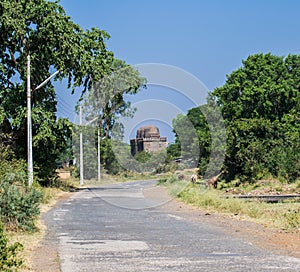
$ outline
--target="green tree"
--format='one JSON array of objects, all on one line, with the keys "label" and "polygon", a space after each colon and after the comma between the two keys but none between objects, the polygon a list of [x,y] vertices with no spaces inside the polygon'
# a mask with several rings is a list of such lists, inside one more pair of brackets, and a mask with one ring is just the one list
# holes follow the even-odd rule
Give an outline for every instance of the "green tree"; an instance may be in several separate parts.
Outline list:
[{"label": "green tree", "polygon": [[9,139],[19,157],[25,158],[26,152],[26,63],[27,56],[31,57],[32,108],[33,130],[33,143],[35,168],[39,170],[40,178],[50,177],[55,167],[54,163],[60,153],[66,148],[71,131],[70,123],[64,119],[56,119],[56,101],[54,88],[50,82],[45,86],[37,91],[34,89],[55,70],[60,70],[59,79],[68,78],[68,87],[71,87],[74,93],[75,87],[81,86],[84,93],[92,86],[92,82],[99,80],[111,70],[111,64],[113,60],[113,53],[106,49],[105,40],[110,37],[105,31],[94,28],[85,31],[68,17],[63,9],[58,3],[44,0],[1,0],[0,5],[0,120],[1,138]]},{"label": "green tree", "polygon": [[122,61],[118,59],[114,59],[111,65],[111,69],[101,80],[94,82],[92,87],[84,98],[84,109],[86,121],[97,119],[98,126],[102,128],[107,138],[111,136],[112,130],[119,133],[121,128],[117,125],[114,129],[114,126],[119,123],[117,121],[120,116],[125,117],[132,117],[136,110],[130,106],[132,104],[124,99],[124,95],[133,95],[137,93],[140,88],[146,88],[146,79],[141,77],[136,69]]},{"label": "green tree", "polygon": [[175,143],[169,144],[167,148],[167,153],[169,156],[170,160],[173,160],[177,158],[180,158],[181,154],[180,149],[180,145],[179,141],[176,136],[175,141]]},{"label": "green tree", "polygon": [[276,120],[280,120],[291,111],[296,109],[298,103],[299,107],[299,90],[300,56],[296,55],[290,55],[285,58],[276,56],[269,54],[254,54],[243,61],[243,66],[227,76],[227,81],[223,86],[214,90],[212,95],[216,97],[218,103],[222,108],[223,118],[229,121],[243,118],[247,119],[258,118],[264,118],[272,121]]},{"label": "green tree", "polygon": [[[137,93],[140,88],[146,88],[146,79],[141,77],[138,71],[131,66],[120,60],[114,59],[111,65],[111,69],[104,78],[98,81],[93,83],[93,85],[83,98],[83,106],[84,118],[87,123],[91,122],[90,126],[93,126],[95,130],[100,129],[100,137],[103,138],[117,140],[120,142],[120,148],[123,148],[122,139],[123,141],[124,128],[122,124],[119,120],[120,117],[133,117],[136,108],[131,107],[131,103],[124,98],[125,95],[133,95]],[[111,173],[115,174],[122,170],[115,157],[110,141],[101,142],[105,143],[103,148],[101,148],[101,162],[103,162],[107,171]],[[97,142],[97,136],[93,140]],[[130,153],[128,150],[128,156]]]},{"label": "green tree", "polygon": [[197,133],[199,144],[199,173],[204,176],[205,171],[206,171],[209,160],[209,156],[211,151],[211,136],[210,134],[208,125],[204,115],[200,106],[192,109],[188,111],[187,116],[192,123]]},{"label": "green tree", "polygon": [[254,180],[260,178],[268,172],[275,176],[284,178],[290,181],[295,180],[300,175],[299,160],[299,143],[300,81],[300,55],[290,55],[285,58],[267,54],[256,54],[243,61],[243,66],[229,75],[225,84],[221,87],[214,90],[212,95],[222,109],[222,113],[226,121],[228,135],[226,165],[228,179],[239,177],[243,180]]},{"label": "green tree", "polygon": [[173,130],[175,134],[175,143],[169,150],[169,154],[172,150],[174,158],[180,154],[180,157],[185,161],[193,162],[191,163],[195,166],[199,165],[198,164],[199,156],[199,144],[196,131],[190,119],[186,116],[182,114],[178,114],[172,122]]},{"label": "green tree", "polygon": [[[223,169],[227,180],[238,178],[243,181],[253,181],[270,174],[288,181],[293,181],[299,178],[300,170],[300,65],[300,55],[289,55],[285,57],[280,57],[269,54],[256,54],[243,61],[243,66],[228,75],[226,83],[209,94],[207,105],[189,110],[187,116],[179,115],[173,122],[173,130],[182,130],[181,135],[176,134],[175,146],[172,146],[172,152],[177,154],[181,147],[182,140],[188,144],[187,153],[191,153],[196,139],[186,125],[186,119],[190,120],[197,133],[200,153],[199,166],[199,171],[202,175],[206,173],[212,175],[216,174],[214,170],[220,168],[219,162],[223,161],[214,158],[222,157],[222,153],[226,147],[226,154]],[[224,134],[221,123],[217,121],[219,117],[216,111],[211,107],[211,103],[217,103],[221,110],[225,122],[227,138]],[[210,162],[216,161],[218,165]],[[226,138],[226,146],[223,145]]]},{"label": "green tree", "polygon": [[175,146],[171,147],[176,153],[183,148],[184,148],[181,152],[182,158],[185,160],[191,160],[194,164],[195,167],[199,166],[199,174],[200,174],[207,178],[218,174],[222,166],[225,151],[226,139],[225,130],[221,114],[215,106],[215,103],[211,97],[208,97],[207,104],[189,110],[186,116],[181,114],[179,114],[173,121],[173,126],[175,133]]}]

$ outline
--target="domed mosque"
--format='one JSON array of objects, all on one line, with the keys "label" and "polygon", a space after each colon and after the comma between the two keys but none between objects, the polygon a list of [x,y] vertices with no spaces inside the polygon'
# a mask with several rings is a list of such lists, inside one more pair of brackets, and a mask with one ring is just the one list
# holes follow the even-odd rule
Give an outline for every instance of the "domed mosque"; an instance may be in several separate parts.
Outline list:
[{"label": "domed mosque", "polygon": [[130,140],[131,149],[131,153],[133,156],[138,153],[143,151],[150,152],[154,152],[158,151],[167,147],[167,137],[161,137],[160,134],[159,130],[156,126],[150,125],[146,126],[144,126],[139,128],[137,131],[136,138]]}]

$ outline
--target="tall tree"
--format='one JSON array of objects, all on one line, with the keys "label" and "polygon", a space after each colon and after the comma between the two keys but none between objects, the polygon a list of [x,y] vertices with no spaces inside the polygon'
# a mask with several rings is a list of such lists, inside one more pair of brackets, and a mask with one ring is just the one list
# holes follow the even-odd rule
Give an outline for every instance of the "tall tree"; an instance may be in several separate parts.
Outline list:
[{"label": "tall tree", "polygon": [[34,162],[36,168],[47,170],[41,177],[49,176],[54,168],[54,160],[66,145],[67,139],[70,135],[70,124],[65,120],[56,118],[56,102],[54,89],[50,82],[44,87],[36,92],[35,88],[55,70],[60,70],[59,79],[68,78],[68,86],[74,91],[76,86],[81,86],[83,91],[89,90],[93,81],[99,80],[111,70],[111,64],[113,60],[113,53],[106,49],[105,40],[110,37],[105,31],[95,28],[85,31],[71,20],[57,1],[53,2],[44,0],[1,0],[0,5],[0,129],[2,138],[10,139],[19,157],[25,157],[26,143],[26,59],[30,55],[31,61],[32,105]]},{"label": "tall tree", "polygon": [[212,95],[216,97],[218,103],[222,108],[223,117],[227,120],[232,120],[244,118],[248,119],[259,118],[267,119],[272,121],[277,120],[281,120],[285,114],[287,114],[296,107],[299,102],[299,82],[300,56],[296,55],[290,55],[285,58],[272,55],[273,54],[254,54],[243,61],[243,66],[227,76],[227,81],[223,86],[213,91]]},{"label": "tall tree", "polygon": [[227,125],[228,136],[226,166],[228,174],[228,180],[239,176],[242,180],[257,179],[268,173],[291,181],[299,177],[300,171],[299,135],[300,129],[300,55],[289,55],[285,58],[267,54],[254,54],[243,61],[243,66],[229,75],[225,84],[221,87],[214,90],[212,95],[220,106]]},{"label": "tall tree", "polygon": [[[106,170],[111,173],[115,174],[122,169],[118,164],[112,146],[118,146],[119,150],[124,149],[124,144],[122,144],[124,127],[119,121],[119,117],[132,117],[134,114],[136,109],[132,107],[130,102],[125,100],[123,95],[133,95],[137,93],[140,88],[146,88],[146,79],[140,76],[139,72],[131,66],[120,60],[114,59],[111,66],[111,71],[107,75],[97,82],[94,82],[92,88],[83,97],[83,102],[82,102],[85,121],[92,124],[97,130],[99,129],[101,138],[105,137],[107,141],[102,141],[101,148],[101,162],[104,163]],[[89,141],[94,143],[95,137]],[[95,152],[92,147],[91,153]],[[114,141],[113,143],[109,141]]]},{"label": "tall tree", "polygon": [[[225,163],[224,164],[225,176],[227,180],[238,178],[242,181],[253,181],[270,174],[288,181],[295,181],[300,176],[300,55],[289,55],[285,57],[281,57],[270,54],[254,54],[243,61],[241,67],[227,76],[226,83],[209,94],[208,105],[212,100],[220,107],[225,122],[227,134]],[[211,157],[211,150],[222,151],[224,144],[216,136],[221,130],[209,128],[206,117],[212,117],[211,113],[203,115],[206,107],[190,109],[187,116],[179,116],[174,120],[173,128],[178,127],[184,129],[181,120],[188,118],[196,129],[198,135],[200,151],[200,172],[205,171]],[[176,136],[176,143],[180,145],[180,137]],[[214,145],[211,141],[214,135],[217,140]],[[188,129],[186,137],[190,137]]]},{"label": "tall tree", "polygon": [[178,149],[180,149],[182,158],[192,161],[194,166],[199,168],[199,173],[206,178],[219,174],[223,163],[226,145],[226,133],[222,117],[212,98],[208,96],[207,104],[189,110],[186,116],[181,114],[179,114],[173,121],[173,127],[176,137],[174,146],[171,146],[172,150],[178,153]]},{"label": "tall tree", "polygon": [[124,95],[133,95],[137,93],[140,88],[146,88],[146,79],[140,76],[138,71],[123,61],[118,59],[114,59],[111,65],[111,69],[101,80],[94,82],[92,87],[84,97],[83,105],[86,121],[96,119],[98,124],[105,133],[107,139],[108,138],[113,128],[117,123],[118,117],[123,116],[132,117],[136,110],[130,106],[132,104],[124,99]]}]

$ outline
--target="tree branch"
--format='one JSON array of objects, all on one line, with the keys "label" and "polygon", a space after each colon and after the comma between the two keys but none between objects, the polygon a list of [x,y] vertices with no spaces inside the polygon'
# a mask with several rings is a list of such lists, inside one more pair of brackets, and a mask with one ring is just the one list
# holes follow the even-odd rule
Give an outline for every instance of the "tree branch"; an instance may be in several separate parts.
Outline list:
[{"label": "tree branch", "polygon": [[15,58],[14,54],[11,48],[9,48],[9,52],[11,57],[11,59],[18,71],[18,63]]}]

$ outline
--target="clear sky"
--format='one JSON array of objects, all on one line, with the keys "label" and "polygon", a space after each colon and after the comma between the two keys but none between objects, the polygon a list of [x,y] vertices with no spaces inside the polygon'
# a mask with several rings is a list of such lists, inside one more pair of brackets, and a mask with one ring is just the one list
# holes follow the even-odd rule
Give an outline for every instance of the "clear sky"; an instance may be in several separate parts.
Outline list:
[{"label": "clear sky", "polygon": [[[83,28],[97,27],[105,30],[112,36],[107,43],[109,49],[114,52],[116,57],[123,60],[132,65],[143,63],[160,63],[176,66],[194,75],[200,80],[211,90],[224,84],[227,75],[242,65],[242,60],[255,53],[268,53],[283,56],[300,53],[300,21],[299,17],[300,1],[295,0],[167,0],[71,0],[62,0],[60,3],[71,18]],[[151,96],[152,87],[145,92],[140,94],[141,99],[145,99],[145,95],[156,98],[162,99],[159,93],[163,91],[154,89]],[[72,98],[60,103],[60,110],[64,111],[62,104],[66,107],[72,107]],[[188,105],[184,105],[181,110],[186,112]],[[163,133],[171,134],[166,129]],[[60,94],[62,101],[65,95]],[[175,102],[170,98],[171,104]],[[169,92],[167,96],[172,96]]]}]

